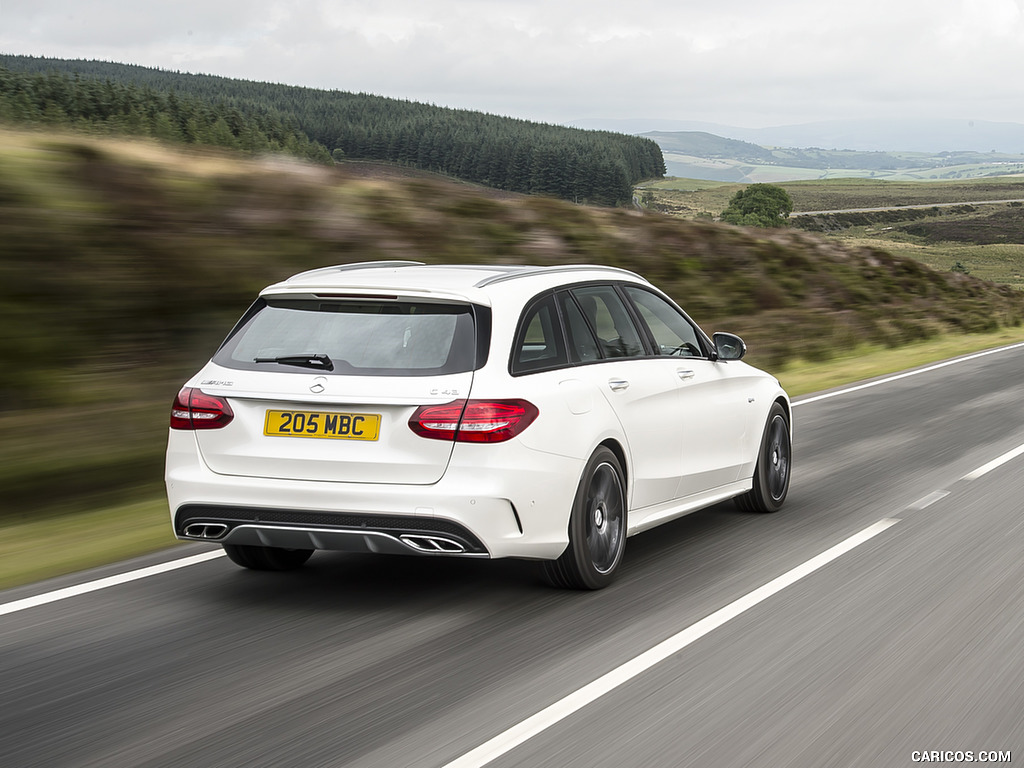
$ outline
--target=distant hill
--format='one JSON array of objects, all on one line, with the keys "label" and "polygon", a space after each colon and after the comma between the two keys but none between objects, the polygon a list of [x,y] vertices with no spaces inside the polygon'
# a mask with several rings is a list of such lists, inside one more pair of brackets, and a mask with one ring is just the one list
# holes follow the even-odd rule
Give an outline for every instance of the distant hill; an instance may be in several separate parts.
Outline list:
[{"label": "distant hill", "polygon": [[679,177],[732,182],[771,182],[846,177],[862,177],[895,180],[932,180],[974,178],[1024,173],[1024,154],[965,151],[930,153],[926,152],[868,151],[845,149],[770,147],[718,136],[702,131],[679,131],[675,132],[650,132],[642,135],[657,142],[664,153],[668,175]]},{"label": "distant hill", "polygon": [[657,119],[585,119],[571,123],[582,128],[612,130],[635,134],[678,132],[703,132],[769,147],[815,147],[827,149],[864,151],[941,153],[946,152],[992,152],[1017,155],[1024,154],[1024,124],[963,119],[925,120],[868,119],[823,121],[810,123],[759,128],[747,128],[707,122]]},{"label": "distant hill", "polygon": [[801,125],[782,126],[739,133],[739,138],[769,146],[810,147],[864,151],[889,151],[939,153],[944,152],[990,152],[1019,155],[1024,153],[1024,125],[1017,123],[1003,123],[967,120],[900,120],[896,121],[864,119],[841,121],[826,121]]},{"label": "distant hill", "polygon": [[653,131],[642,134],[659,144],[663,151],[706,158],[724,158],[751,162],[770,163],[775,159],[771,151],[764,147],[748,142],[731,139],[701,131],[677,132],[661,132]]}]

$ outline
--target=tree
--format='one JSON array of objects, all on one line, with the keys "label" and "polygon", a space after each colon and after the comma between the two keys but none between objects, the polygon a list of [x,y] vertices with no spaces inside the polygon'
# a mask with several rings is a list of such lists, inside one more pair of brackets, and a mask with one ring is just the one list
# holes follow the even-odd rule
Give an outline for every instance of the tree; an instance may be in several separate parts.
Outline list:
[{"label": "tree", "polygon": [[665,164],[661,148],[651,139],[603,131],[591,131],[374,96],[185,74],[117,64],[0,55],[0,115],[5,121],[77,125],[83,128],[148,133],[191,144],[210,143],[252,151],[289,151],[318,162],[331,163],[330,152],[339,148],[346,158],[399,162],[518,192],[551,195],[603,205],[629,204],[635,183],[664,176]]},{"label": "tree", "polygon": [[733,224],[766,228],[785,226],[785,220],[793,210],[793,203],[787,192],[779,186],[757,183],[737,192],[721,215],[721,221]]}]

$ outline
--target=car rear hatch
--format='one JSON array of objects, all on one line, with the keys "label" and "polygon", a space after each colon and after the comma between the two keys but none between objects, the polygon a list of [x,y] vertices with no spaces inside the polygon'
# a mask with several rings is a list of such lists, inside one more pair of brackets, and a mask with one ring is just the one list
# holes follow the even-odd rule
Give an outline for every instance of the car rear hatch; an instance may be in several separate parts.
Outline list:
[{"label": "car rear hatch", "polygon": [[194,389],[223,399],[233,415],[222,428],[195,430],[204,462],[216,473],[240,476],[338,482],[428,484],[438,481],[446,470],[454,442],[421,438],[408,427],[409,419],[420,406],[466,399],[489,340],[487,307],[378,296],[340,299],[311,296],[263,297],[246,314],[207,367],[193,382]]}]

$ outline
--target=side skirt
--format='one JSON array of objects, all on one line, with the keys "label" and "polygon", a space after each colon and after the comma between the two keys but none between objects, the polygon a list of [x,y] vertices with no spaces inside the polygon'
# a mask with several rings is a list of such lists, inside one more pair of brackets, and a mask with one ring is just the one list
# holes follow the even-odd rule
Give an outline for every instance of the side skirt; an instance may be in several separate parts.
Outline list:
[{"label": "side skirt", "polygon": [[640,533],[670,520],[680,517],[742,494],[752,489],[752,477],[744,480],[717,487],[708,491],[671,501],[666,503],[629,511],[629,526],[627,532],[628,536]]}]

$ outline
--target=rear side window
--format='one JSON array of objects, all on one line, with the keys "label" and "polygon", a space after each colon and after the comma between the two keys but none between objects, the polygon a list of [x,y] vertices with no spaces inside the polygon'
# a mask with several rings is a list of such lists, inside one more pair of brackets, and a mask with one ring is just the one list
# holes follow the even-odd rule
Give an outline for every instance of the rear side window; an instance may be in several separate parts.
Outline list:
[{"label": "rear side window", "polygon": [[581,310],[569,293],[564,292],[559,295],[559,301],[565,321],[571,358],[573,363],[584,363],[600,359],[601,355],[597,342]]},{"label": "rear side window", "polygon": [[646,354],[638,332],[621,298],[612,286],[604,285],[594,285],[575,288],[571,291],[594,333],[604,358],[613,358],[641,356]]},{"label": "rear side window", "polygon": [[268,299],[259,300],[238,325],[213,358],[214,362],[229,368],[254,370],[307,371],[315,366],[303,364],[305,358],[319,357],[330,362],[325,370],[320,362],[315,368],[329,375],[372,375],[395,376],[450,374],[474,370],[478,356],[474,307],[469,306],[384,300],[370,301],[327,301],[320,299]]},{"label": "rear side window", "polygon": [[547,295],[534,302],[524,313],[513,349],[511,372],[517,374],[559,367],[567,365],[567,357],[561,327],[552,295]]}]

